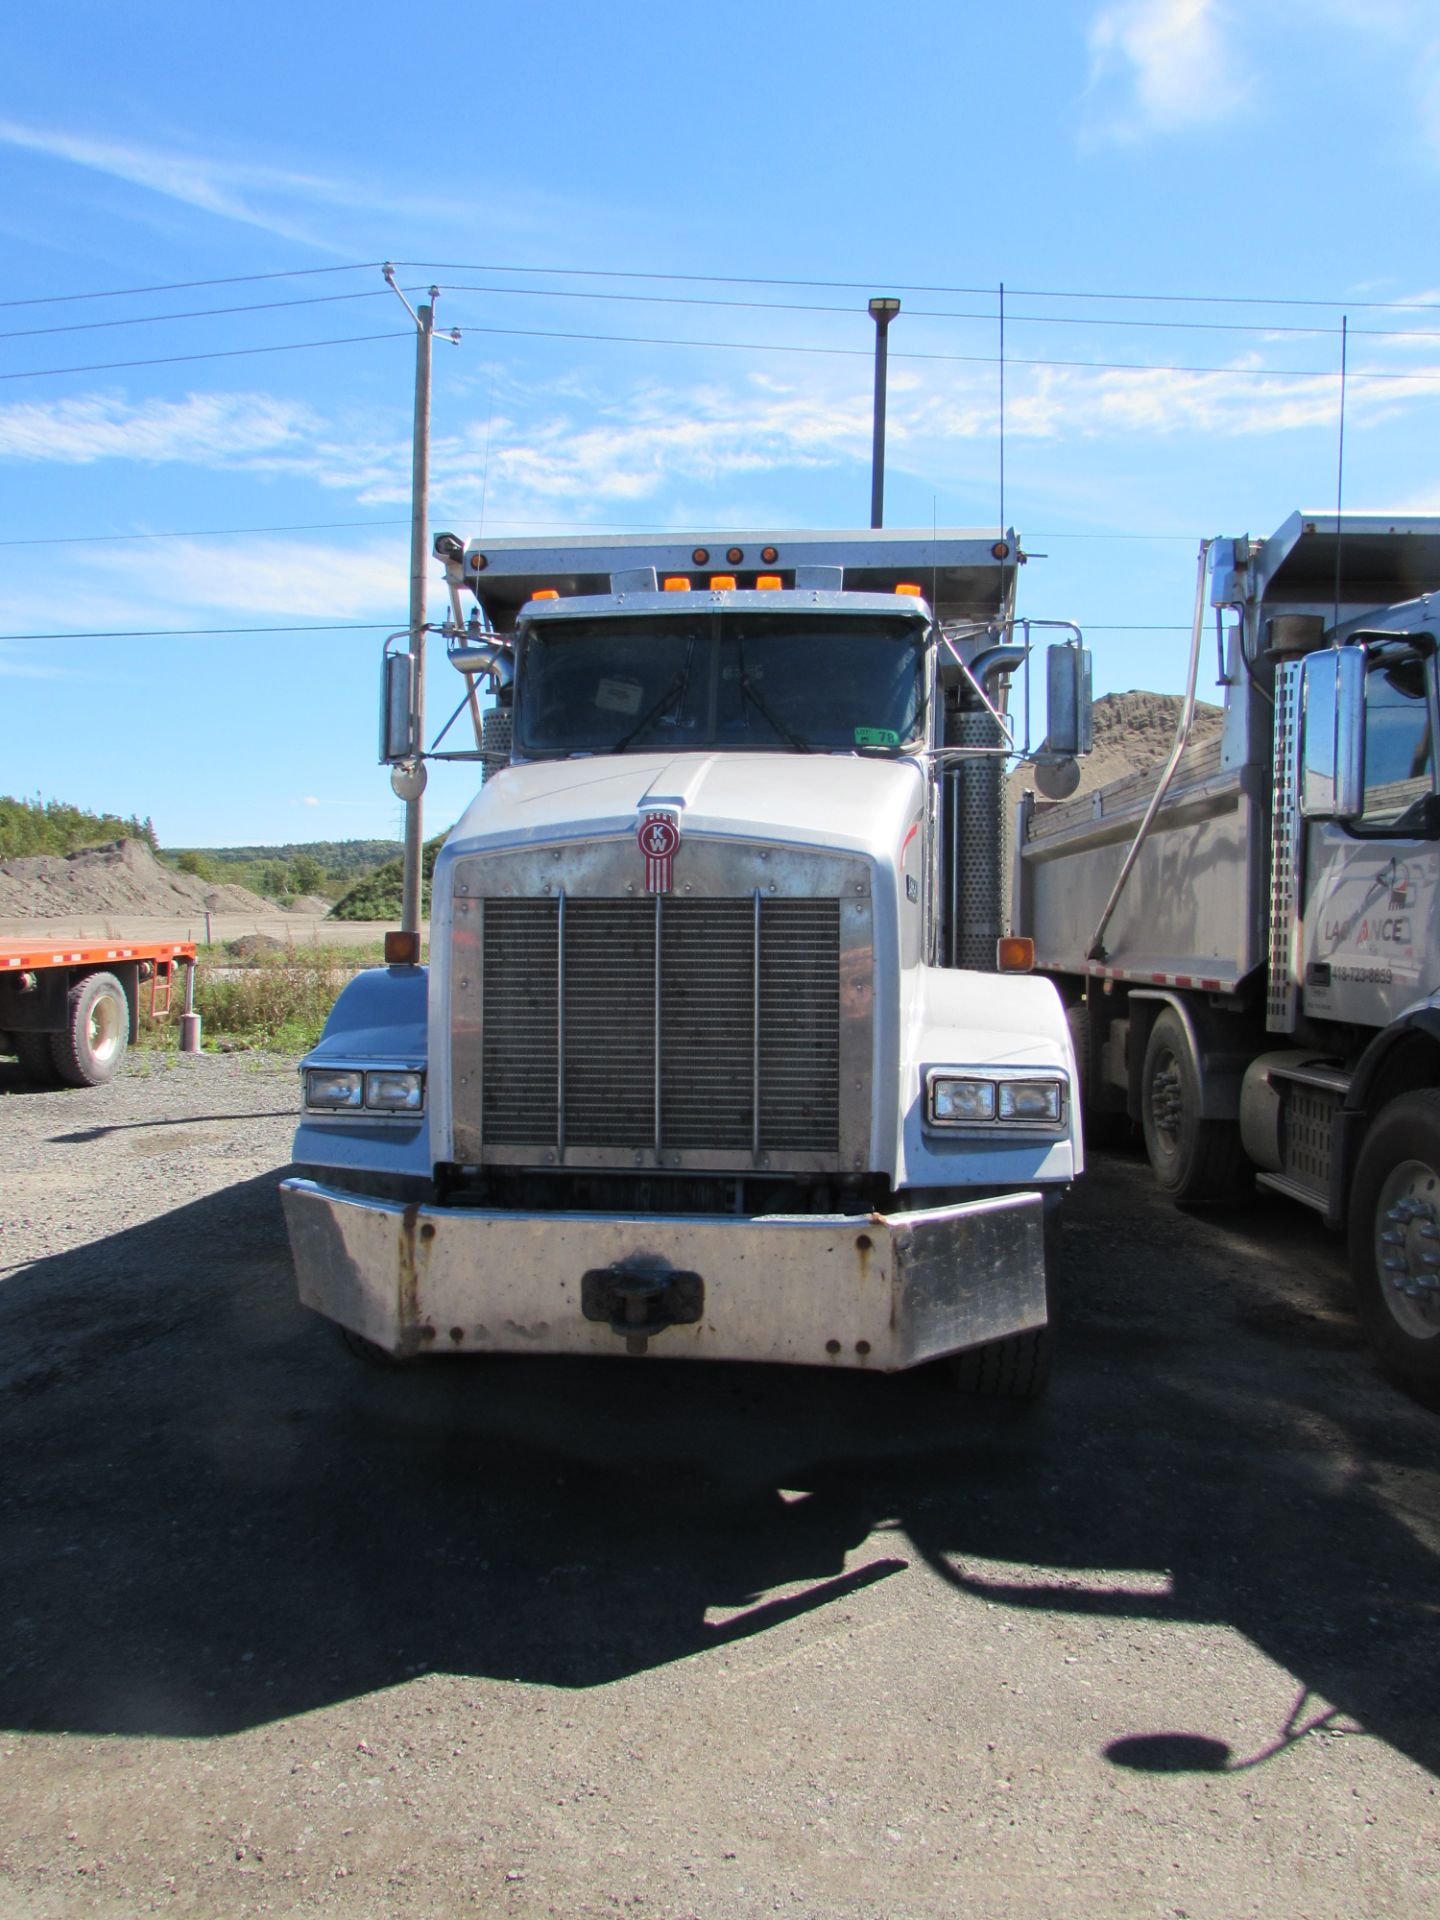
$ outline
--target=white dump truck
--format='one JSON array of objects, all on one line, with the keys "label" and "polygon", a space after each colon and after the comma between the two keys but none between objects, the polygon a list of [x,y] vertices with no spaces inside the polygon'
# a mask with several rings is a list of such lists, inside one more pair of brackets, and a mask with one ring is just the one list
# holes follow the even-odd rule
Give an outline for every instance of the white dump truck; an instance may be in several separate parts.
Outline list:
[{"label": "white dump truck", "polygon": [[[1220,539],[1202,547],[1186,704],[1166,765],[1061,803],[1024,800],[1016,846],[1015,915],[1067,1002],[1091,1132],[1138,1122],[1158,1182],[1179,1204],[1225,1201],[1258,1182],[1320,1211],[1334,1228],[1347,1228],[1351,1269],[1364,1326],[1387,1368],[1416,1391],[1440,1394],[1440,805],[1436,782],[1440,519],[1296,513],[1269,540]],[[1197,676],[1213,613],[1225,704],[1223,732],[1201,745],[1187,742]]]},{"label": "white dump truck", "polygon": [[[1030,973],[1027,943],[1003,938],[1004,767],[1022,740],[1032,625],[1014,614],[1020,551],[1015,534],[872,532],[655,540],[435,541],[451,594],[448,653],[463,677],[485,781],[434,865],[429,969],[406,963],[365,972],[345,990],[303,1072],[303,1115],[283,1196],[302,1299],[368,1351],[394,1357],[487,1351],[737,1359],[891,1371],[946,1358],[974,1390],[1024,1399],[1047,1374],[1059,1206],[1081,1166],[1074,1052],[1056,988]],[[1087,744],[1089,663],[1073,627],[1047,648],[1048,759],[1060,763]],[[387,661],[383,758],[414,751],[407,654]]]}]

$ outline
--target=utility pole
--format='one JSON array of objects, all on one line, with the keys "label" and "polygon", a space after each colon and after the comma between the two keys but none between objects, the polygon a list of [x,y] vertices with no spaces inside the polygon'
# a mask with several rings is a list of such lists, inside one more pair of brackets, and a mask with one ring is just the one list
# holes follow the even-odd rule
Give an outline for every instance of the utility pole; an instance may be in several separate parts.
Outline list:
[{"label": "utility pole", "polygon": [[[401,931],[419,935],[422,918],[424,831],[423,824],[423,794],[427,779],[423,757],[427,564],[427,529],[432,347],[437,286],[429,288],[429,302],[414,310],[396,283],[393,268],[387,263],[382,270],[386,281],[409,311],[416,325],[409,616],[409,653],[412,663],[412,719],[416,756],[412,764],[394,769],[392,785],[405,804]],[[458,344],[458,331],[439,336]]]},{"label": "utility pole", "polygon": [[868,302],[868,310],[876,326],[872,461],[871,527],[877,529],[883,525],[883,517],[888,327],[901,308],[900,299],[891,297],[875,297]]}]

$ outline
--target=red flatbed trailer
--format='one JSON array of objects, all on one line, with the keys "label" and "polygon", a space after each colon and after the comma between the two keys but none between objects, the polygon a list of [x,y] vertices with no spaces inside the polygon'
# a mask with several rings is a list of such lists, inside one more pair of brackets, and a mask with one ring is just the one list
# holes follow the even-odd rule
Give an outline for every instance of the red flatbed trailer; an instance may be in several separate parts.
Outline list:
[{"label": "red flatbed trailer", "polygon": [[28,1079],[42,1085],[95,1086],[114,1078],[137,1031],[141,1014],[162,1015],[171,1009],[176,967],[189,968],[187,983],[192,982],[196,951],[193,942],[102,939],[45,938],[42,932],[19,939],[0,939],[0,1053],[15,1053]]}]

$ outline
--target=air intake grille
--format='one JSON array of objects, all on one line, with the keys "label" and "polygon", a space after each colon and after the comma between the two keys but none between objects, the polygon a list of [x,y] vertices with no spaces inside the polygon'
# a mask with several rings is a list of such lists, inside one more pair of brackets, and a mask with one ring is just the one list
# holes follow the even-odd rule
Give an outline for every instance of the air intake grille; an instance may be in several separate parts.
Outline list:
[{"label": "air intake grille", "polygon": [[489,1145],[725,1151],[837,1152],[839,1096],[839,905],[835,900],[695,899],[668,897],[636,899],[485,900],[482,1139]]}]

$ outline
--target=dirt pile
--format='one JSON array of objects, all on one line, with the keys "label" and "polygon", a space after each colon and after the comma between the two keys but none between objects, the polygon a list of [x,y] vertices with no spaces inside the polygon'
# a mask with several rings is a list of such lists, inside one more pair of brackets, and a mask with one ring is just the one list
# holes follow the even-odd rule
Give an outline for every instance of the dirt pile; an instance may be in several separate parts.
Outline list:
[{"label": "dirt pile", "polygon": [[160,863],[144,840],[126,839],[68,855],[39,855],[0,863],[0,918],[22,917],[40,919],[87,915],[172,916],[203,911],[228,914],[273,912],[273,904],[245,887],[216,883],[179,872]]},{"label": "dirt pile", "polygon": [[[1140,691],[1102,695],[1094,702],[1094,751],[1080,761],[1080,780],[1076,794],[1086,794],[1142,769],[1160,766],[1169,754],[1183,702],[1182,696]],[[1197,700],[1190,739],[1195,744],[1212,738],[1223,727],[1223,709]],[[1024,788],[1035,786],[1034,769],[1021,766],[1010,775],[1012,799]]]}]

